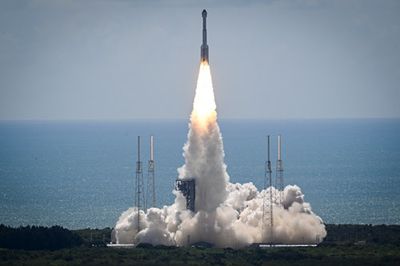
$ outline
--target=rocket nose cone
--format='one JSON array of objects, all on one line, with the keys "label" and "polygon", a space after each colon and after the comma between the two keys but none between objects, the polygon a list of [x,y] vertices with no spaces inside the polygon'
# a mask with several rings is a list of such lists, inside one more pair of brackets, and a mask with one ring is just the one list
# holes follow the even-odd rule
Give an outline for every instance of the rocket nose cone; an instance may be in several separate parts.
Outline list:
[{"label": "rocket nose cone", "polygon": [[205,17],[207,16],[207,11],[204,9],[202,12],[202,16]]}]

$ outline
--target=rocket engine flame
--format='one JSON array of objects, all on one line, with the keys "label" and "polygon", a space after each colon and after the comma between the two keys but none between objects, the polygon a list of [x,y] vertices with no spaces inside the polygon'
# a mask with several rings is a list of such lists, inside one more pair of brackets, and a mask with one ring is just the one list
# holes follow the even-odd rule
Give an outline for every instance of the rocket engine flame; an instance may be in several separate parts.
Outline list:
[{"label": "rocket engine flame", "polygon": [[198,123],[202,129],[205,129],[208,124],[214,122],[216,119],[216,106],[213,88],[210,67],[207,61],[202,61],[200,67],[193,106],[193,110],[191,116],[191,123]]}]

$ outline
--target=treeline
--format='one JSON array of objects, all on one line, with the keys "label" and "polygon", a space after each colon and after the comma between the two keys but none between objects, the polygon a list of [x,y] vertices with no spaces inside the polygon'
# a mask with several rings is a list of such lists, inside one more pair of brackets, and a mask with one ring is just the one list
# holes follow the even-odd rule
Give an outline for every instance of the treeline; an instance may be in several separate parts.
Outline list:
[{"label": "treeline", "polygon": [[400,246],[400,225],[374,225],[368,224],[364,225],[350,224],[326,224],[327,235],[322,244],[347,245],[366,245],[377,244],[381,245],[386,244]]},{"label": "treeline", "polygon": [[83,245],[89,247],[105,247],[106,245],[107,244],[111,242],[111,238],[112,228],[106,227],[107,228],[99,229],[92,229],[88,228],[84,229],[73,230],[73,232],[80,236],[83,241]]},{"label": "treeline", "polygon": [[[0,248],[13,249],[36,250],[54,250],[79,246],[92,247],[105,247],[111,240],[111,234],[112,228],[96,229],[84,229],[71,231],[59,226],[46,227],[40,226],[29,226],[14,228],[0,224]],[[400,225],[363,225],[341,224],[337,225],[333,224],[326,224],[327,234],[326,238],[319,246],[344,245],[389,245],[400,246]]]},{"label": "treeline", "polygon": [[0,248],[32,250],[55,250],[65,248],[69,248],[82,245],[83,242],[81,237],[77,234],[69,230],[59,226],[46,227],[40,226],[27,226],[14,228],[0,224]]}]

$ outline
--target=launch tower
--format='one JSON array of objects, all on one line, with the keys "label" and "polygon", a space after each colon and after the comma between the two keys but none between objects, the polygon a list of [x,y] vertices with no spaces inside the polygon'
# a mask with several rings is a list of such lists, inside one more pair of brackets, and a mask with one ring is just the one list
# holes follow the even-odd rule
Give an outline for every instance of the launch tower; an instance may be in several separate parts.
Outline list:
[{"label": "launch tower", "polygon": [[155,180],[155,171],[154,150],[154,137],[150,135],[150,158],[148,162],[147,186],[146,201],[146,209],[152,207],[156,207],[156,201]]},{"label": "launch tower", "polygon": [[278,135],[278,156],[276,166],[276,188],[278,191],[278,201],[281,205],[283,201],[284,191],[284,187],[283,168],[283,164],[281,156],[281,135]]},{"label": "launch tower", "polygon": [[135,205],[137,209],[138,213],[137,218],[137,232],[141,231],[140,230],[140,212],[143,208],[143,204],[145,203],[144,191],[143,174],[142,167],[142,163],[140,160],[140,136],[138,136],[137,141],[137,152],[136,173],[136,177],[135,184],[136,182],[135,199]]},{"label": "launch tower", "polygon": [[[263,228],[264,236],[269,240],[268,242],[272,244],[273,240],[273,206],[272,183],[272,172],[270,156],[270,137],[268,134],[267,139],[267,159],[265,163],[264,187],[265,193],[263,197]],[[269,186],[269,191],[268,189]]]}]

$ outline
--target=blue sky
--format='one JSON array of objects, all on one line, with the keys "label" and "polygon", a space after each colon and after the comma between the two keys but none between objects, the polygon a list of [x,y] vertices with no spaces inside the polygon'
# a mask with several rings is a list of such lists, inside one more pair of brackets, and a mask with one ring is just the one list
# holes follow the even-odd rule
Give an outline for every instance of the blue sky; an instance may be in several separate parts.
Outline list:
[{"label": "blue sky", "polygon": [[260,119],[317,118],[400,117],[400,1],[353,1],[243,1],[57,1],[43,0],[21,1],[2,0],[0,4],[0,119],[119,119],[188,118],[191,110],[200,58],[201,32],[201,12],[204,7],[208,9],[208,36],[210,60],[219,117]]}]

